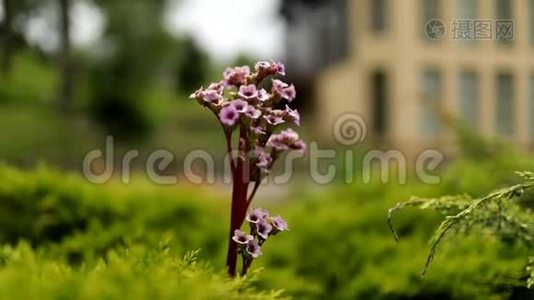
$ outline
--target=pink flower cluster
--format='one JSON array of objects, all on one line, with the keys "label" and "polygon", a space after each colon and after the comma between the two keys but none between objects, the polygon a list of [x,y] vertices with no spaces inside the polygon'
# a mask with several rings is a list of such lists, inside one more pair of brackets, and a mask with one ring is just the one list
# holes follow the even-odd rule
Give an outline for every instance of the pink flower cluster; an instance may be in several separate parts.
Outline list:
[{"label": "pink flower cluster", "polygon": [[263,254],[261,247],[267,240],[269,237],[273,236],[282,231],[288,231],[289,229],[286,221],[279,216],[271,217],[267,210],[259,208],[252,209],[247,215],[246,220],[248,221],[250,229],[250,235],[239,229],[235,229],[232,240],[239,245],[238,252],[242,255],[243,261],[243,267],[246,274],[246,270],[251,264],[253,259],[258,257]]},{"label": "pink flower cluster", "polygon": [[253,73],[248,66],[228,68],[223,72],[223,79],[219,82],[210,84],[207,88],[201,88],[192,94],[190,98],[195,99],[201,104],[211,110],[218,118],[227,133],[231,133],[235,128],[245,132],[240,135],[240,143],[244,148],[239,150],[248,153],[252,164],[264,170],[268,170],[280,152],[286,150],[296,150],[304,153],[306,148],[305,144],[294,130],[287,129],[278,134],[274,134],[277,127],[285,123],[292,123],[300,127],[300,115],[296,109],[292,109],[286,104],[283,109],[279,108],[284,100],[289,103],[295,99],[296,93],[294,85],[286,83],[279,79],[271,78],[270,83],[271,88],[267,91],[263,86],[268,84],[267,79],[270,77],[286,75],[283,63],[262,61],[255,64]]},{"label": "pink flower cluster", "polygon": [[[301,152],[305,152],[306,146],[297,133],[291,129],[286,129],[276,133],[279,126],[286,123],[300,126],[300,115],[296,109],[291,109],[288,104],[296,98],[295,86],[278,79],[285,74],[285,66],[278,62],[269,62],[263,61],[255,64],[253,71],[247,66],[229,68],[224,71],[222,80],[211,84],[206,88],[200,88],[190,96],[210,110],[218,119],[225,134],[228,157],[233,177],[232,201],[230,223],[230,234],[226,264],[229,275],[233,277],[236,273],[238,254],[243,257],[243,268],[241,274],[245,275],[253,259],[262,254],[261,247],[268,237],[287,229],[287,224],[279,216],[270,218],[265,210],[257,209],[247,214],[248,209],[261,182],[262,176],[269,173],[275,161],[283,151],[293,150]],[[245,218],[249,222],[251,230],[250,235],[240,230]],[[238,131],[238,140],[234,143],[232,134]],[[252,183],[253,188],[249,189]]]}]

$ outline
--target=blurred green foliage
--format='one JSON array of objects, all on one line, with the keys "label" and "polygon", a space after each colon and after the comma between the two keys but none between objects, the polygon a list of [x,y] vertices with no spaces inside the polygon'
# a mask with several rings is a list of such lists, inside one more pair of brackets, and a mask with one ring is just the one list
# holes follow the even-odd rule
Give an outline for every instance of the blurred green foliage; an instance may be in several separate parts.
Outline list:
[{"label": "blurred green foliage", "polygon": [[[137,1],[133,3],[122,1],[104,1],[101,6],[109,17],[106,26],[104,39],[108,44],[108,51],[91,64],[90,71],[91,102],[90,109],[91,115],[101,124],[109,134],[126,140],[139,139],[145,138],[150,131],[150,117],[146,112],[141,96],[148,86],[154,83],[153,79],[164,64],[169,62],[169,57],[174,51],[174,42],[172,38],[164,29],[161,20],[164,6],[162,1]],[[127,17],[111,17],[113,16],[129,16]]]},{"label": "blurred green foliage", "polygon": [[[528,172],[517,172],[518,176],[524,177],[524,182],[505,188],[494,191],[482,197],[476,198],[466,194],[447,196],[436,198],[428,198],[412,197],[409,201],[400,202],[388,211],[388,224],[396,240],[399,239],[392,221],[393,212],[410,207],[414,207],[424,210],[431,210],[436,211],[444,215],[444,219],[436,230],[431,240],[431,246],[423,272],[423,276],[427,271],[435,257],[439,247],[446,236],[451,234],[468,235],[475,232],[482,236],[489,235],[500,239],[504,244],[511,245],[521,244],[532,252],[534,245],[534,226],[532,213],[520,204],[524,193],[531,193],[534,188],[534,173]],[[525,274],[528,279],[522,281],[527,287],[531,286],[531,274]],[[525,265],[529,263],[525,257]],[[528,271],[528,267],[524,270]]]},{"label": "blurred green foliage", "polygon": [[210,58],[204,50],[198,46],[194,39],[190,36],[185,36],[180,43],[180,51],[178,59],[177,57],[176,70],[176,88],[179,93],[191,93],[196,90],[201,86],[206,84],[209,80],[209,75],[211,71],[211,63]]},{"label": "blurred green foliage", "polygon": [[13,104],[22,104],[22,105],[50,103],[58,80],[58,76],[50,66],[46,59],[28,51],[24,51],[13,57],[14,61],[10,77],[0,79],[0,105]]},{"label": "blurred green foliage", "polygon": [[[474,161],[467,158],[451,165],[443,174],[443,184],[431,186],[413,182],[404,185],[391,183],[386,185],[379,183],[329,186],[319,190],[298,187],[288,196],[289,202],[263,202],[271,211],[287,218],[291,231],[266,246],[263,257],[252,265],[253,271],[263,267],[258,279],[250,284],[258,291],[285,290],[284,295],[302,299],[525,299],[534,295],[521,282],[525,277],[525,257],[532,254],[524,245],[500,239],[489,234],[472,234],[465,238],[447,237],[426,277],[421,279],[420,274],[429,249],[428,240],[441,219],[440,215],[409,209],[395,218],[401,242],[395,243],[386,225],[387,210],[395,203],[415,195],[430,197],[474,191],[473,195],[483,195],[498,187],[519,181],[507,169],[534,169],[534,161],[528,156],[514,157],[499,156],[485,162]],[[56,297],[60,291],[67,293],[82,293],[93,280],[98,286],[91,295],[105,295],[109,292],[129,294],[128,287],[139,286],[140,294],[146,297],[156,297],[162,293],[184,293],[190,283],[195,287],[205,284],[208,297],[216,297],[221,277],[227,233],[227,198],[207,187],[180,185],[171,187],[151,185],[142,177],[134,177],[134,185],[124,185],[117,181],[103,185],[90,185],[75,175],[67,175],[44,168],[33,171],[21,171],[3,166],[0,170],[0,239],[12,253],[24,251],[24,263],[10,263],[0,268],[0,289],[14,294],[18,279],[28,272],[42,274],[54,266],[63,278],[50,283],[50,297]],[[190,249],[201,249],[200,259],[209,261],[214,271],[193,270],[194,275],[187,284],[178,279],[182,274],[168,264],[170,257],[182,256]],[[29,292],[42,291],[48,279],[40,278],[27,282]],[[520,202],[526,206],[534,202],[533,195],[526,193]],[[157,278],[161,275],[169,278],[156,285],[151,274]],[[26,240],[34,250],[29,250],[21,242]],[[27,268],[30,262],[37,272]],[[234,293],[234,288],[223,292]],[[106,267],[101,271],[102,261]]]},{"label": "blurred green foliage", "polygon": [[215,227],[206,232],[194,228],[210,228],[215,220],[224,223],[223,203],[217,202],[197,190],[168,188],[159,188],[155,185],[138,183],[134,189],[117,183],[99,186],[85,183],[76,176],[68,176],[59,172],[50,172],[43,167],[32,173],[22,172],[8,168],[1,168],[0,173],[1,182],[0,189],[0,239],[4,242],[16,243],[20,239],[28,240],[34,246],[62,243],[58,251],[75,260],[93,257],[95,253],[103,253],[108,249],[123,243],[125,236],[135,241],[140,240],[149,242],[153,234],[175,236],[177,244],[193,248],[201,248],[207,257],[216,257],[223,247],[226,231],[220,227]]},{"label": "blurred green foliage", "polygon": [[[113,80],[122,76],[107,72],[112,65],[91,64],[87,74],[81,75],[78,80],[79,86],[75,112],[68,115],[59,112],[54,104],[58,77],[49,59],[34,51],[22,51],[13,56],[15,61],[9,78],[0,79],[0,129],[0,159],[21,166],[36,166],[41,160],[62,168],[77,169],[86,153],[96,148],[103,148],[106,135],[123,129],[127,131],[126,136],[119,134],[114,138],[118,146],[139,149],[142,155],[151,151],[155,146],[167,149],[176,155],[178,164],[191,150],[201,148],[215,153],[223,143],[219,125],[214,119],[206,118],[203,110],[184,96],[185,92],[178,95],[172,86],[158,80],[151,79],[144,83],[140,83],[135,94],[119,83],[125,80],[134,86],[137,80],[125,78]],[[109,121],[109,127],[101,122],[94,122],[98,115],[107,118],[112,115],[105,112],[117,112]],[[137,139],[142,132],[146,132],[144,140]],[[105,99],[117,95],[116,101]],[[96,99],[96,94],[100,94],[102,98]],[[129,102],[135,98],[135,103]]]},{"label": "blurred green foliage", "polygon": [[259,292],[250,287],[254,277],[231,280],[222,272],[215,272],[208,265],[197,261],[196,252],[187,253],[182,260],[172,254],[172,249],[163,245],[150,249],[142,245],[131,245],[110,251],[93,267],[73,268],[65,262],[50,259],[40,253],[36,253],[24,242],[15,247],[6,246],[0,249],[1,264],[0,273],[0,282],[4,283],[0,288],[0,298],[5,299],[159,299],[281,299],[279,291]]},{"label": "blurred green foliage", "polygon": [[[164,15],[169,1],[140,0],[135,2],[118,0],[70,1],[71,5],[83,4],[92,6],[105,20],[102,37],[89,48],[73,48],[71,55],[70,79],[74,94],[68,115],[58,115],[58,117],[89,121],[92,130],[98,129],[102,135],[113,135],[123,144],[136,144],[148,141],[156,132],[160,115],[152,115],[151,104],[146,99],[154,99],[153,94],[167,93],[181,100],[199,86],[207,82],[212,73],[212,63],[207,54],[197,46],[191,37],[174,36],[165,28]],[[0,24],[0,40],[5,41],[0,44],[0,64],[5,64],[0,79],[0,106],[7,103],[20,105],[40,103],[55,109],[60,87],[65,79],[60,77],[57,61],[61,54],[59,50],[42,51],[39,46],[27,42],[23,28],[34,19],[46,16],[56,20],[57,16],[49,14],[59,8],[57,1],[9,0],[12,20],[10,25]],[[15,34],[22,42],[8,43]],[[58,30],[57,26],[52,26],[51,31]],[[165,102],[163,98],[156,102]]]}]

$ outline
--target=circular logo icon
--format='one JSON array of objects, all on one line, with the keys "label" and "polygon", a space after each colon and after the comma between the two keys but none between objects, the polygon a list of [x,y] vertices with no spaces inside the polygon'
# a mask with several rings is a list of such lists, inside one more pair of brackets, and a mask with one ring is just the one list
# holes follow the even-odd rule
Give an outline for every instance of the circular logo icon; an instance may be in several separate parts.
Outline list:
[{"label": "circular logo icon", "polygon": [[446,31],[444,22],[438,19],[431,19],[426,23],[425,30],[425,34],[428,39],[435,40],[441,40],[445,35]]},{"label": "circular logo icon", "polygon": [[337,119],[334,125],[334,136],[337,142],[347,146],[352,145],[362,142],[366,139],[367,133],[367,126],[365,121],[360,115],[352,113],[346,113]]}]

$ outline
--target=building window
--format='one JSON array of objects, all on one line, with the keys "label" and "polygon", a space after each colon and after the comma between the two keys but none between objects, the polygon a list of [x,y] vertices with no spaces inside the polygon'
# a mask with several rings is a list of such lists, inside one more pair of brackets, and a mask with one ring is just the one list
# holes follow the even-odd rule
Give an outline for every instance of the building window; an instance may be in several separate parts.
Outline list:
[{"label": "building window", "polygon": [[508,136],[513,135],[514,131],[514,96],[515,98],[514,89],[514,79],[513,75],[505,73],[497,74],[496,109],[496,125],[497,133],[501,135]]},{"label": "building window", "polygon": [[371,28],[375,31],[383,31],[386,29],[387,25],[387,1],[389,0],[370,0],[371,16]]},{"label": "building window", "polygon": [[386,73],[382,71],[378,71],[371,74],[371,102],[372,100],[371,106],[373,118],[373,133],[380,137],[384,136],[387,132],[387,96],[388,92],[387,90],[388,82]]},{"label": "building window", "polygon": [[440,0],[419,0],[421,1],[422,13],[422,23],[420,27],[423,34],[423,37],[428,41],[436,41],[432,39],[429,39],[426,35],[426,28],[427,24],[430,20],[437,19],[441,19],[440,8]]},{"label": "building window", "polygon": [[[454,38],[460,39],[460,41],[467,45],[474,45],[476,41],[474,37],[475,30],[474,25],[474,20],[477,19],[478,1],[476,0],[456,0],[456,10],[457,8],[456,17],[457,19],[453,33]],[[464,28],[464,23],[471,27],[466,30]]]},{"label": "building window", "polygon": [[528,123],[529,129],[529,133],[532,138],[533,141],[534,139],[534,75],[530,75],[530,80],[529,89],[530,87],[529,94],[529,115],[528,120],[529,118],[529,125]]},{"label": "building window", "polygon": [[[513,20],[513,0],[496,0],[496,22],[503,21],[509,20],[507,21]],[[497,39],[498,43],[504,45],[508,45],[512,43],[512,39],[506,33],[506,29],[498,24],[496,24],[495,33],[495,38]],[[515,30],[514,26],[518,24],[513,24],[511,34],[516,34],[512,31]]]},{"label": "building window", "polygon": [[473,20],[477,18],[477,0],[458,0],[456,1],[457,11],[457,18],[460,19],[466,19]]},{"label": "building window", "polygon": [[478,77],[476,73],[471,71],[465,71],[460,74],[459,91],[459,96],[460,104],[459,102],[460,114],[461,118],[468,124],[474,128],[477,128],[478,123],[479,119],[479,81]]},{"label": "building window", "polygon": [[433,70],[430,70],[423,72],[421,80],[423,107],[422,112],[423,112],[422,119],[422,130],[424,134],[431,136],[439,133],[441,126],[439,118],[439,111],[442,94],[442,78],[440,72]]},{"label": "building window", "polygon": [[529,37],[530,43],[533,47],[534,45],[534,0],[529,0],[529,9],[528,7],[529,13]]}]

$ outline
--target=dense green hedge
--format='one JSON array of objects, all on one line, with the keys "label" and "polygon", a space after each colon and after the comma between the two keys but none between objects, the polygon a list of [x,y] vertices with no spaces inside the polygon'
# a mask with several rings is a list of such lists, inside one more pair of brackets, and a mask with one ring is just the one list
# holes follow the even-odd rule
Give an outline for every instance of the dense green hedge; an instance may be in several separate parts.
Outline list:
[{"label": "dense green hedge", "polygon": [[[329,197],[307,195],[298,200],[303,202],[290,208],[288,220],[294,232],[264,252],[269,253],[263,262],[267,271],[263,275],[265,287],[283,287],[298,298],[322,298],[327,295],[337,299],[405,299],[410,298],[427,299],[497,299],[525,292],[525,288],[512,286],[503,281],[509,277],[517,279],[523,276],[525,256],[528,250],[519,245],[509,245],[487,235],[474,235],[465,240],[455,239],[443,245],[430,271],[423,279],[420,275],[429,251],[428,240],[441,219],[439,215],[411,210],[398,215],[395,220],[401,235],[400,243],[396,244],[387,228],[385,220],[389,199],[399,200],[406,199],[414,192],[412,187],[377,187],[381,196],[370,198],[364,189],[348,194],[345,188],[336,188],[328,193]],[[363,195],[353,198],[349,195]]]},{"label": "dense green hedge", "polygon": [[281,299],[281,291],[259,292],[250,287],[254,280],[255,276],[231,280],[222,272],[217,272],[204,264],[197,262],[195,252],[189,253],[181,260],[172,255],[170,249],[165,247],[148,248],[141,245],[131,245],[127,247],[121,247],[109,252],[93,267],[74,268],[61,260],[52,260],[34,252],[27,244],[21,243],[16,248],[6,247],[0,249],[1,260],[0,277],[0,298],[5,299],[169,299]]},{"label": "dense green hedge", "polygon": [[[117,183],[93,185],[74,175],[68,175],[43,168],[33,171],[23,171],[0,166],[0,240],[5,246],[0,255],[3,265],[0,269],[0,297],[9,298],[39,295],[43,298],[104,297],[138,294],[147,298],[160,296],[198,298],[245,298],[251,295],[267,295],[241,288],[240,281],[229,281],[222,276],[226,243],[228,202],[224,194],[210,188],[154,186],[135,177],[132,185]],[[278,236],[265,246],[263,257],[253,264],[253,271],[262,268],[257,281],[245,283],[258,291],[285,290],[283,295],[301,299],[494,299],[513,297],[532,297],[525,288],[514,283],[524,275],[524,259],[529,251],[522,246],[501,241],[489,235],[475,234],[443,244],[426,278],[419,277],[428,251],[428,240],[442,216],[411,210],[401,213],[395,219],[401,238],[399,244],[395,243],[386,225],[387,210],[396,202],[408,199],[412,195],[430,197],[466,191],[478,195],[514,181],[511,170],[532,168],[532,160],[512,159],[504,157],[485,164],[469,160],[462,160],[448,168],[440,185],[430,186],[414,182],[407,184],[334,185],[320,189],[306,189],[297,187],[286,201],[267,203],[267,208],[286,217],[292,230],[287,234]],[[176,260],[191,249],[201,249],[200,260],[209,262],[213,271],[200,266],[184,271],[175,269]],[[524,204],[534,203],[532,195],[524,195]],[[32,278],[24,283],[27,289],[19,289],[22,278]]]},{"label": "dense green hedge", "polygon": [[116,183],[101,185],[93,185],[74,175],[69,175],[41,168],[33,172],[25,172],[6,167],[0,167],[0,241],[13,244],[21,239],[26,240],[35,246],[46,245],[73,257],[78,257],[84,254],[102,253],[115,246],[124,244],[126,240],[134,242],[157,242],[165,235],[176,246],[184,246],[183,251],[201,248],[203,256],[211,258],[223,255],[226,233],[226,204],[205,190],[180,187],[156,186],[142,180],[137,180],[131,185]]}]

